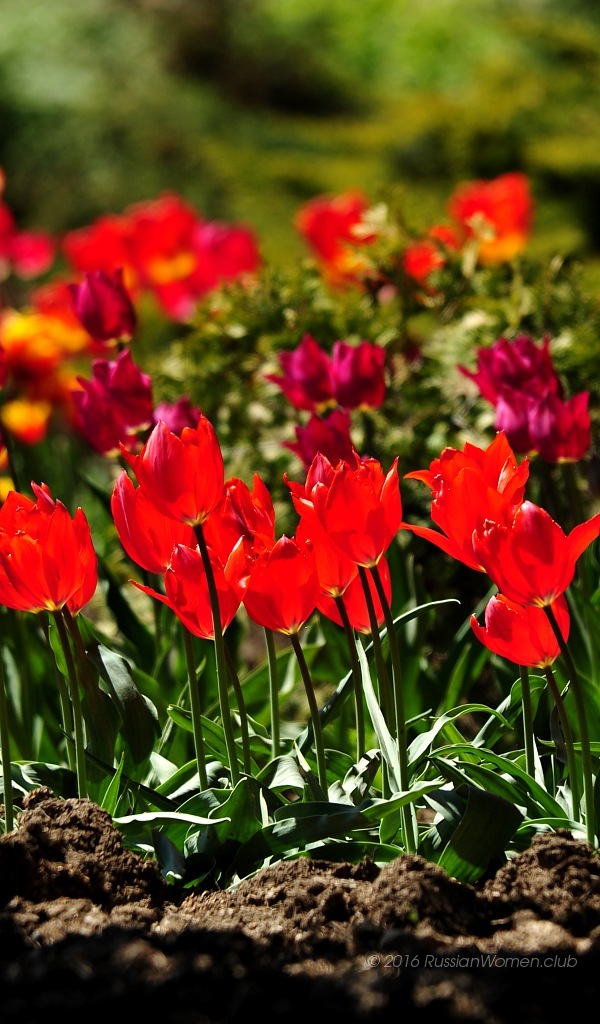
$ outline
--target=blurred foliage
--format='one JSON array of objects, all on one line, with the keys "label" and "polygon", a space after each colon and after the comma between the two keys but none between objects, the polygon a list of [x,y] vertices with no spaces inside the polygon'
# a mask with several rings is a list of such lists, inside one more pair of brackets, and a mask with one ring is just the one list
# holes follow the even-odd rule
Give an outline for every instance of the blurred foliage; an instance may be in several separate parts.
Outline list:
[{"label": "blurred foliage", "polygon": [[257,230],[267,257],[281,263],[303,252],[291,222],[298,204],[313,194],[358,186],[375,200],[392,187],[406,187],[416,228],[439,218],[445,200],[458,180],[522,169],[530,175],[540,214],[535,243],[540,254],[596,255],[600,236],[597,191],[599,169],[600,24],[595,6],[581,2],[566,8],[555,0],[509,3],[504,0],[428,0],[368,0],[349,11],[344,0],[153,0],[87,0],[55,0],[51,6],[35,0],[23,6],[0,0],[0,110],[3,126],[0,161],[7,174],[7,200],[24,225],[43,224],[58,233],[166,189],[176,189],[209,217],[245,221]]}]

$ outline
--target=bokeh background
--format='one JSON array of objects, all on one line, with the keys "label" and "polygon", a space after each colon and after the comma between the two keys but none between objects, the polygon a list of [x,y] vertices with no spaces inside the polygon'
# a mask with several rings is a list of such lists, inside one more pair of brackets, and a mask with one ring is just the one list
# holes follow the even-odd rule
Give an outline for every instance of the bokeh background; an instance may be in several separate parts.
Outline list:
[{"label": "bokeh background", "polygon": [[294,260],[304,248],[292,224],[298,204],[316,194],[358,186],[372,199],[398,202],[411,226],[418,230],[440,217],[447,197],[458,181],[521,169],[530,176],[537,212],[531,255],[544,257],[558,251],[585,260],[590,275],[600,277],[600,6],[593,0],[371,0],[84,0],[30,0],[23,4],[0,0],[0,163],[7,177],[5,198],[21,226],[61,232],[169,189],[179,192],[207,217],[244,222],[256,229],[267,260]]}]

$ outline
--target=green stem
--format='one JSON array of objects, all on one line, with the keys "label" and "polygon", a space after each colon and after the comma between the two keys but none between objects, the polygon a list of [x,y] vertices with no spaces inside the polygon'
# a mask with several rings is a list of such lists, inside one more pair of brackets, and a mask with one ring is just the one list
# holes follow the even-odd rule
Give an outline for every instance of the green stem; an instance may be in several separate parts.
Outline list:
[{"label": "green stem", "polygon": [[353,686],[355,710],[356,736],[356,758],[358,763],[365,751],[365,729],[363,695],[360,668],[357,652],[354,631],[351,624],[343,597],[338,595],[334,599],[342,621],[349,653]]},{"label": "green stem", "polygon": [[[399,645],[390,607],[377,565],[373,565],[371,572],[383,611],[388,639],[392,669],[392,676],[398,759],[400,772],[400,784],[403,791],[408,792],[410,788],[408,761],[406,720]],[[416,824],[413,805],[409,804],[402,809],[405,840],[408,852],[413,854],[417,849]]]},{"label": "green stem", "polygon": [[225,647],[225,653],[229,674],[233,687],[237,702],[240,719],[240,723],[243,757],[243,769],[246,775],[252,775],[252,766],[248,722],[246,706],[238,673],[233,659],[229,650]]},{"label": "green stem", "polygon": [[229,761],[232,785],[236,785],[240,778],[237,757],[237,750],[228,693],[226,660],[218,597],[212,566],[208,549],[201,524],[197,524],[194,528],[205,572],[212,612],[214,637],[217,682],[222,722]]},{"label": "green stem", "polygon": [[308,667],[297,633],[290,634],[290,640],[297,659],[304,684],[309,707],[314,736],[319,785],[325,797],[327,797],[328,790],[324,742],[322,728],[312,681]]},{"label": "green stem", "polygon": [[571,789],[573,820],[580,821],[580,798],[576,759],[572,731],[562,696],[559,691],[551,666],[546,666],[545,673],[549,688],[556,706],[566,751],[568,772]]},{"label": "green stem", "polygon": [[528,669],[524,665],[520,667],[522,702],[522,713],[526,772],[530,777],[535,778],[535,755],[532,711],[531,692]]},{"label": "green stem", "polygon": [[84,727],[78,680],[75,665],[63,614],[59,611],[53,611],[53,616],[64,655],[66,664],[71,702],[73,713],[75,751],[76,771],[79,797],[88,797],[85,755],[84,736]]},{"label": "green stem", "polygon": [[10,737],[8,707],[3,655],[3,648],[0,646],[0,755],[2,759],[2,771],[4,795],[5,829],[7,834],[12,831],[14,826],[13,795],[10,744]]},{"label": "green stem", "polygon": [[[74,727],[72,709],[67,686],[63,675],[54,661],[55,674],[59,695],[64,733],[66,741],[66,747],[68,763],[70,770],[75,771],[76,766],[73,743],[73,739]],[[48,624],[44,615],[42,622],[42,626],[47,643],[50,647],[50,642]]]},{"label": "green stem", "polygon": [[590,846],[595,846],[596,842],[595,810],[594,801],[594,783],[589,733],[584,698],[579,678],[574,663],[551,606],[547,604],[544,609],[559,645],[569,676],[573,693],[580,737],[582,760],[584,796],[587,838]]},{"label": "green stem", "polygon": [[264,631],[267,650],[269,680],[271,731],[272,755],[273,760],[279,756],[281,747],[279,703],[279,690],[278,669],[273,631],[265,627]]},{"label": "green stem", "polygon": [[[390,689],[388,675],[383,654],[377,618],[366,569],[359,565],[358,570],[365,598],[369,618],[378,686],[380,703],[386,725],[392,732],[390,704]],[[389,781],[387,764],[383,759],[382,764],[382,792],[385,797],[391,796],[391,787]]]},{"label": "green stem", "polygon": [[391,722],[391,700],[389,680],[387,669],[383,655],[378,623],[367,572],[364,567],[359,566],[358,570],[364,593],[369,618],[379,692],[379,698],[386,723],[392,732],[393,726]]},{"label": "green stem", "polygon": [[193,733],[200,791],[208,789],[208,782],[204,739],[203,735],[201,705],[199,689],[199,682],[196,669],[196,660],[192,636],[186,627],[182,625],[182,629],[187,670]]}]

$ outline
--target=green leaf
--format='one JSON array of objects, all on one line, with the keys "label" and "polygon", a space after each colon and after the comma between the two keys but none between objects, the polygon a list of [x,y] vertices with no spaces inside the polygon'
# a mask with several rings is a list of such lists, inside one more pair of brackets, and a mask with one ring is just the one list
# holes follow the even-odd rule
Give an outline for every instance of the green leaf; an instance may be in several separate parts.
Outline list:
[{"label": "green leaf", "polygon": [[[479,764],[489,763],[514,780],[514,804],[537,808],[544,810],[553,817],[564,817],[565,811],[548,791],[516,764],[505,757],[496,754],[491,751],[479,749]],[[473,762],[460,762],[460,766],[454,761],[449,760],[446,755],[453,756],[464,751],[472,752],[469,744],[454,744],[446,748],[441,748],[437,756],[430,758],[443,774],[464,770],[468,774]]]},{"label": "green leaf", "polygon": [[108,783],[100,802],[100,806],[112,816],[116,815],[115,814],[118,802],[125,757],[122,753],[120,760],[119,765],[113,776]]},{"label": "green leaf", "polygon": [[304,790],[305,782],[299,769],[298,762],[291,755],[284,755],[270,762],[259,772],[257,777],[260,782],[271,790],[291,789]]},{"label": "green leaf", "polygon": [[398,751],[396,742],[388,730],[375,693],[366,656],[362,646],[358,643],[357,652],[361,671],[363,688],[367,705],[376,734],[380,744],[381,751],[387,765],[392,788],[397,791],[401,790],[400,779],[400,767]]},{"label": "green leaf", "polygon": [[417,736],[410,745],[408,750],[409,766],[414,769],[422,758],[428,751],[436,737],[445,727],[448,723],[452,723],[460,717],[477,712],[485,712],[490,714],[494,719],[498,719],[506,729],[511,730],[511,723],[504,717],[500,711],[491,709],[485,705],[476,703],[459,706],[450,710],[436,719],[431,729]]},{"label": "green leaf", "polygon": [[219,816],[215,821],[214,833],[218,841],[222,845],[231,840],[243,844],[262,828],[263,823],[258,812],[258,805],[259,787],[254,779],[243,778],[236,785],[225,802],[215,809]]},{"label": "green leaf", "polygon": [[[443,848],[435,860],[450,876],[464,883],[473,883],[483,874],[492,858],[503,855],[507,846],[523,820],[523,814],[514,804],[474,786],[460,786],[453,794],[457,802],[451,815],[441,823],[432,827],[432,833],[437,835],[440,844]],[[451,835],[446,837],[447,829],[444,824],[450,825]],[[459,810],[461,815],[456,825],[456,818]]]},{"label": "green leaf", "polygon": [[126,744],[126,750],[134,765],[139,765],[147,760],[160,733],[157,711],[153,704],[138,690],[129,665],[125,659],[100,643],[91,654],[97,666],[101,678],[108,689],[110,695],[119,712],[121,720],[121,731]]},{"label": "green leaf", "polygon": [[[13,792],[19,796],[41,787],[46,786],[62,798],[78,797],[77,781],[75,772],[60,765],[49,764],[44,762],[22,761],[12,761],[11,766]],[[0,793],[4,798],[4,788],[2,774],[0,772]]]},{"label": "green leaf", "polygon": [[[68,641],[75,664],[78,685],[82,694],[82,712],[86,726],[87,749],[101,761],[112,765],[114,756],[115,745],[119,730],[119,716],[109,696],[98,685],[99,674],[96,666],[88,657],[79,661],[70,636]],[[68,682],[68,672],[64,653],[56,625],[50,620],[48,629],[50,643],[55,657],[57,667]]]}]

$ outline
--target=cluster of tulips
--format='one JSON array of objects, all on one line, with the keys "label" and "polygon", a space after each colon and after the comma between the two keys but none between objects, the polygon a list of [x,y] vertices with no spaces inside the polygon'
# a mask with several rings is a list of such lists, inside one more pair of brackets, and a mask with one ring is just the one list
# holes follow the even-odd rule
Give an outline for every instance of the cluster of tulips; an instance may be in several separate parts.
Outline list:
[{"label": "cluster of tulips", "polygon": [[[485,572],[498,590],[487,605],[483,627],[473,618],[474,633],[489,649],[521,666],[525,694],[527,667],[549,667],[560,653],[568,660],[579,725],[586,822],[591,843],[595,840],[592,764],[583,698],[568,651],[569,613],[564,594],[574,578],[578,558],[600,533],[600,513],[565,533],[544,509],[525,499],[529,461],[518,462],[502,431],[485,450],[467,443],[463,450],[448,448],[425,470],[406,474],[430,487],[433,528],[404,522],[396,458],[387,473],[376,459],[357,454],[333,464],[317,453],[302,483],[287,481],[299,522],[295,536],[276,536],[275,517],[269,490],[257,475],[251,491],[239,478],[226,480],[221,447],[212,425],[202,414],[196,425],[175,433],[160,420],[137,455],[120,446],[127,466],[117,478],[111,501],[114,522],[125,551],[139,567],[162,579],[162,589],[133,584],[171,608],[189,634],[214,641],[222,721],[227,744],[232,785],[240,779],[229,694],[233,667],[228,663],[223,635],[243,603],[247,615],[267,632],[288,635],[298,660],[311,712],[319,785],[327,793],[326,754],[316,698],[298,634],[317,610],[345,628],[353,671],[358,759],[364,754],[364,725],[355,633],[370,634],[375,646],[378,697],[386,724],[397,744],[401,789],[409,788],[400,652],[391,612],[391,583],[385,555],[400,530],[410,530],[477,572]],[[84,743],[76,676],[67,634],[83,649],[75,618],[94,594],[97,582],[96,561],[89,527],[81,508],[72,516],[44,485],[33,485],[35,501],[13,490],[0,510],[0,602],[19,611],[53,613],[64,644],[70,671],[79,785],[86,793]],[[575,819],[578,815],[580,771],[562,698],[555,685],[551,687],[565,735]],[[200,788],[208,786],[195,667],[190,664],[191,708]],[[380,647],[380,625],[385,624],[390,648],[390,674]],[[530,721],[526,721],[527,768],[533,773],[533,735]],[[273,756],[279,755],[278,721],[273,711]]]},{"label": "cluster of tulips", "polygon": [[[263,374],[308,421],[285,446],[299,458],[302,480],[284,472],[283,485],[296,517],[294,533],[280,534],[270,485],[256,471],[249,482],[229,474],[214,424],[185,394],[173,403],[156,401],[152,379],[135,362],[130,347],[138,328],[138,298],[149,292],[170,319],[187,322],[202,297],[233,280],[248,286],[260,263],[257,247],[246,229],[207,222],[171,193],[66,235],[62,249],[79,280],[51,284],[26,311],[6,309],[0,318],[0,376],[6,392],[0,415],[6,435],[32,445],[48,430],[50,395],[69,395],[68,419],[112,473],[106,501],[115,535],[133,567],[130,583],[180,627],[193,749],[194,795],[212,811],[223,802],[214,792],[213,745],[197,641],[214,651],[221,788],[234,793],[257,773],[252,744],[257,738],[226,632],[240,616],[263,631],[268,680],[269,733],[260,737],[274,766],[293,753],[319,806],[337,812],[341,781],[331,782],[337,753],[326,746],[326,721],[303,642],[313,622],[330,621],[340,631],[347,659],[356,793],[381,765],[381,799],[368,795],[368,825],[381,813],[381,835],[401,835],[401,849],[419,850],[418,795],[443,789],[443,780],[415,777],[428,743],[447,722],[412,729],[407,713],[402,627],[394,616],[394,580],[389,549],[412,534],[488,580],[493,592],[482,616],[470,615],[471,635],[490,652],[519,666],[523,767],[510,763],[539,793],[540,763],[530,671],[542,672],[560,732],[563,802],[592,845],[597,841],[594,755],[584,690],[569,648],[571,609],[566,595],[576,575],[578,559],[600,534],[600,514],[579,521],[567,534],[549,512],[526,496],[532,454],[551,464],[579,462],[592,444],[588,391],[568,398],[550,355],[550,341],[517,334],[476,350],[477,369],[456,368],[495,409],[495,436],[488,446],[447,447],[425,468],[405,473],[405,480],[428,487],[432,525],[408,521],[403,510],[398,456],[387,465],[354,445],[351,413],[383,408],[388,389],[387,349],[376,341],[338,338],[328,350],[312,333],[304,332],[295,347],[277,353],[280,371]],[[90,784],[98,679],[90,673],[94,640],[85,619],[103,574],[87,516],[81,507],[72,513],[45,483],[32,482],[32,497],[21,492],[15,472],[0,511],[0,606],[37,615],[54,654],[67,755],[81,796],[97,792]],[[519,254],[530,233],[532,210],[527,180],[517,174],[464,186],[450,198],[449,220],[403,251],[397,273],[412,279],[417,303],[435,294],[437,276],[452,258],[492,265]],[[300,210],[296,225],[316,254],[326,284],[341,294],[351,286],[385,308],[399,280],[376,263],[382,226],[364,198],[355,192],[312,200]],[[302,682],[309,712],[310,766],[282,728],[278,651],[287,648]],[[8,683],[0,678],[0,737],[6,828],[14,823]],[[17,265],[25,243],[9,218],[0,255]],[[64,373],[67,358],[94,355],[90,375]],[[552,672],[559,657],[568,678],[568,693]],[[376,758],[368,745],[374,731],[382,748]],[[542,797],[542,805],[562,813],[565,807]],[[446,765],[451,780],[461,778],[459,767]]]}]

